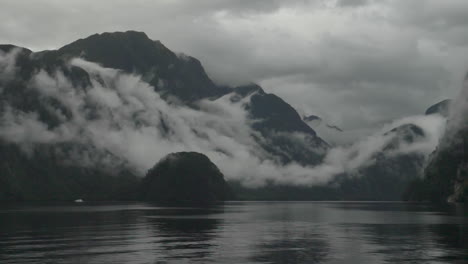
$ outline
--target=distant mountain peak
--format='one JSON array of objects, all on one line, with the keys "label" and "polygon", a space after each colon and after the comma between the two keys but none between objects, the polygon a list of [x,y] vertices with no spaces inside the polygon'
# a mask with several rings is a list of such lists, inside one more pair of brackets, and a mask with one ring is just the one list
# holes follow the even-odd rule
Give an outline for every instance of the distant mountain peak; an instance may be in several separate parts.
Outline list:
[{"label": "distant mountain peak", "polygon": [[106,67],[110,67],[132,72],[136,70],[140,72],[144,72],[154,64],[155,58],[167,62],[177,58],[175,54],[166,47],[159,41],[153,41],[144,32],[130,31],[118,32],[95,34],[85,38],[77,40],[57,50],[59,54],[65,54],[73,56],[82,56],[86,59],[100,63]]},{"label": "distant mountain peak", "polygon": [[67,47],[75,45],[79,43],[86,42],[101,40],[108,40],[125,42],[136,41],[140,41],[153,42],[162,45],[162,44],[159,40],[157,41],[152,40],[145,34],[147,33],[137,31],[129,30],[130,31],[118,32],[120,31],[115,32],[111,32],[97,33],[89,36],[85,38],[79,39],[61,48],[62,49],[67,49]]},{"label": "distant mountain peak", "polygon": [[32,51],[28,49],[14,45],[10,44],[0,44],[0,51],[7,53],[12,51],[16,49],[20,50],[27,53],[31,53]]},{"label": "distant mountain peak", "polygon": [[264,90],[258,85],[254,83],[249,84],[236,87],[234,89],[235,92],[243,97],[249,96],[250,95],[256,92],[260,94],[265,94]]},{"label": "distant mountain peak", "polygon": [[96,37],[94,36],[103,37],[111,37],[116,38],[114,37],[127,38],[137,38],[144,39],[152,41],[147,35],[146,33],[139,31],[132,30],[128,30],[128,31],[105,32],[101,33],[97,33],[90,36],[91,37]]},{"label": "distant mountain peak", "polygon": [[451,105],[452,101],[451,99],[447,99],[442,101],[441,101],[431,106],[425,111],[425,115],[439,114],[445,117],[448,117],[449,113],[450,103]]},{"label": "distant mountain peak", "polygon": [[69,58],[80,57],[86,60],[98,63],[104,67],[118,69],[127,72],[141,74],[156,90],[160,91],[162,96],[174,96],[183,101],[194,101],[203,98],[215,97],[226,92],[214,84],[205,71],[199,60],[187,55],[176,54],[161,43],[161,41],[150,39],[145,33],[136,31],[128,31],[124,32],[118,32],[95,34],[88,37],[73,42],[55,51],[46,52],[52,61],[58,59],[63,61]]}]

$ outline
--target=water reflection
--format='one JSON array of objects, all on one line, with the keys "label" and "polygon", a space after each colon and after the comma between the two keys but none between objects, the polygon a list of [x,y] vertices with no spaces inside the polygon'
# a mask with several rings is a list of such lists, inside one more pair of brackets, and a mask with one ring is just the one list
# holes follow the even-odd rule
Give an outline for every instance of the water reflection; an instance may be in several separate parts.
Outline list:
[{"label": "water reflection", "polygon": [[218,234],[217,230],[222,220],[215,218],[217,214],[223,213],[222,207],[211,207],[209,208],[181,208],[147,213],[147,223],[152,229],[154,237],[158,237],[158,250],[155,250],[155,258],[154,263],[166,263],[166,261],[173,261],[177,264],[177,260],[185,260],[191,262],[207,262],[214,252],[214,240]]},{"label": "water reflection", "polygon": [[311,225],[308,223],[294,221],[297,214],[297,208],[288,204],[283,204],[279,206],[273,206],[274,210],[270,211],[269,218],[277,220],[268,226],[268,231],[265,236],[260,236],[252,251],[253,255],[250,259],[257,263],[283,263],[287,264],[314,263],[322,263],[328,255],[330,251],[330,247],[325,238],[323,230],[320,225]]},{"label": "water reflection", "polygon": [[264,241],[259,243],[254,250],[256,253],[251,258],[254,262],[265,263],[283,263],[288,264],[311,263],[323,263],[329,253],[329,246],[326,241],[317,237],[308,237],[308,235],[301,238],[293,237],[286,235],[272,241]]},{"label": "water reflection", "polygon": [[368,254],[379,255],[385,262],[394,263],[466,263],[466,258],[468,257],[466,244],[460,243],[461,240],[468,235],[468,233],[459,231],[460,226],[454,225],[435,225],[421,226],[412,224],[406,225],[401,224],[395,225],[370,224],[355,226],[351,228],[354,232],[353,237],[357,237],[370,245]]},{"label": "water reflection", "polygon": [[425,204],[386,203],[286,202],[270,203],[244,202],[227,204],[214,207],[163,207],[151,204],[101,204],[33,206],[0,206],[0,263],[201,263],[334,263],[465,263],[468,258],[468,219],[466,208],[458,206],[445,206],[441,207]]}]

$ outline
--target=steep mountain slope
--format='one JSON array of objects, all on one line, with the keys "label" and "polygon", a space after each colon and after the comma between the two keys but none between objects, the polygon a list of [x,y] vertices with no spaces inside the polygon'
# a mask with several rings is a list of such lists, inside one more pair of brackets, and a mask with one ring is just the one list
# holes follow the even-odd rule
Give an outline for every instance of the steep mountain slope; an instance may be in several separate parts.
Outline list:
[{"label": "steep mountain slope", "polygon": [[421,176],[425,160],[425,156],[420,153],[395,153],[403,144],[410,145],[422,140],[424,140],[425,134],[421,128],[413,124],[404,124],[385,133],[384,136],[389,136],[390,138],[380,151],[374,154],[372,158],[373,162],[368,165],[364,165],[355,172],[350,175],[345,175],[337,179],[336,183],[338,186],[343,198],[347,200],[398,200],[402,199],[406,187],[413,181]]},{"label": "steep mountain slope", "polygon": [[[254,190],[247,190],[240,185],[234,187],[250,198],[269,199],[331,199],[398,200],[405,186],[420,175],[426,156],[415,152],[401,152],[400,149],[427,139],[426,131],[414,124],[406,123],[376,137],[385,144],[335,150],[341,153],[337,164],[340,175],[326,175],[334,181],[322,187],[287,186],[289,176],[299,170],[297,180],[302,181],[318,168],[332,147],[306,122],[315,122],[321,118],[311,116],[303,120],[296,110],[276,95],[267,93],[258,85],[253,84],[236,87],[218,86],[212,82],[198,60],[191,57],[174,53],[159,42],[149,39],[144,33],[130,31],[98,34],[76,41],[57,50],[36,52],[10,45],[0,45],[0,154],[3,158],[0,164],[0,199],[74,199],[78,196],[88,199],[129,199],[137,181],[160,158],[175,151],[201,151],[216,162],[227,176],[234,171],[254,183],[257,176],[267,186]],[[444,113],[449,103],[444,101],[428,109],[427,114]],[[450,151],[454,156],[446,159],[457,162],[466,156],[456,151]],[[376,148],[368,155],[364,155],[368,147]],[[341,164],[343,158],[357,164]],[[338,128],[327,126],[331,130],[341,133]],[[362,155],[367,160],[354,160]],[[462,166],[458,175],[467,170]]]},{"label": "steep mountain slope", "polygon": [[468,202],[468,129],[465,128],[459,131],[450,139],[450,143],[440,146],[433,155],[430,162],[425,170],[425,177],[422,183],[422,188],[425,188],[421,197],[417,197],[418,199],[438,201],[463,202]]},{"label": "steep mountain slope", "polygon": [[[208,76],[198,60],[188,56],[175,54],[159,42],[149,39],[143,32],[121,32],[97,34],[74,42],[57,50],[35,52],[10,45],[0,45],[0,51],[6,68],[2,71],[0,81],[0,126],[4,128],[0,134],[2,152],[14,147],[15,156],[2,153],[4,157],[0,173],[5,186],[13,186],[15,180],[22,181],[21,186],[28,186],[29,177],[39,177],[30,171],[24,171],[24,167],[35,168],[40,164],[48,164],[48,170],[58,177],[42,178],[43,184],[50,187],[47,191],[33,196],[39,199],[67,199],[78,194],[49,197],[46,193],[60,192],[57,188],[66,183],[65,174],[83,175],[84,180],[95,168],[91,167],[81,170],[81,164],[63,163],[54,153],[67,153],[70,148],[79,153],[91,152],[100,157],[114,158],[125,166],[121,169],[127,177],[134,177],[135,168],[127,167],[126,158],[118,153],[119,147],[117,142],[103,147],[96,134],[103,125],[114,128],[121,133],[127,133],[127,124],[138,133],[148,133],[147,122],[157,123],[157,131],[150,132],[163,139],[171,137],[173,144],[180,146],[175,140],[174,129],[178,129],[182,120],[170,118],[173,110],[190,115],[204,115],[199,102],[210,101],[222,106],[222,98],[227,96],[233,101],[238,100],[248,115],[246,125],[253,131],[250,135],[260,147],[257,151],[259,161],[266,159],[279,164],[296,163],[313,165],[320,162],[328,146],[311,128],[306,125],[291,106],[275,95],[266,93],[257,85],[233,88],[215,85]],[[188,131],[199,139],[208,141],[210,135],[187,124]],[[150,96],[129,94],[128,88],[138,86]],[[120,172],[104,170],[101,182],[107,177],[116,177]],[[220,125],[212,126],[228,136],[233,133]],[[216,147],[208,150],[227,156],[232,154]],[[0,193],[11,193],[12,188],[0,187]],[[8,194],[8,197],[24,197],[20,199],[33,199],[24,195]],[[15,129],[23,125],[20,135],[15,137]],[[33,156],[23,151],[25,146],[33,150]],[[52,151],[37,151],[43,145]],[[124,98],[115,98],[123,93],[128,96]],[[42,133],[31,132],[38,127]],[[85,60],[72,62],[77,57]],[[208,117],[207,125],[214,124]],[[157,100],[159,95],[166,103]],[[152,88],[158,95],[150,94]],[[60,173],[64,169],[71,173]],[[108,156],[110,146],[113,152]],[[61,136],[52,138],[51,134]],[[104,67],[88,63],[97,63]],[[137,101],[131,98],[139,96]],[[84,185],[92,184],[91,180]],[[67,156],[68,161],[74,159]]]},{"label": "steep mountain slope", "polygon": [[235,95],[234,100],[239,100],[250,96],[250,100],[246,107],[251,119],[255,121],[252,126],[257,131],[259,131],[262,137],[267,140],[260,141],[261,146],[269,152],[278,157],[283,164],[295,161],[305,165],[309,165],[318,164],[321,160],[329,146],[326,142],[316,135],[315,131],[302,121],[296,110],[276,95],[265,93],[261,87],[254,84],[237,87],[234,90]]},{"label": "steep mountain slope", "polygon": [[449,113],[450,103],[451,105],[452,101],[453,100],[447,99],[433,105],[428,108],[425,112],[426,115],[437,114],[439,114],[445,117],[448,117]]},{"label": "steep mountain slope", "polygon": [[27,154],[16,145],[0,141],[0,201],[49,201],[53,200],[66,201],[72,201],[76,199],[93,200],[135,200],[138,187],[139,180],[133,173],[122,168],[104,168],[90,167],[64,160],[64,154],[59,152],[67,147],[58,148],[47,145],[37,146]]},{"label": "steep mountain slope", "polygon": [[327,128],[330,129],[340,132],[343,132],[343,130],[337,126],[326,123],[323,122],[323,119],[317,116],[313,115],[311,115],[303,117],[304,122],[305,122],[310,126],[313,128],[318,127],[322,125]]},{"label": "steep mountain slope", "polygon": [[[150,39],[142,32],[122,32],[97,34],[74,42],[56,51],[48,51],[31,54],[28,50],[24,57],[29,57],[29,61],[22,58],[18,68],[22,76],[30,76],[33,72],[43,68],[51,72],[58,68],[64,72],[65,77],[70,77],[74,83],[83,86],[89,85],[90,81],[88,74],[78,67],[68,67],[64,65],[67,60],[78,56],[90,61],[99,63],[105,67],[120,69],[126,72],[139,74],[165,98],[174,97],[185,102],[187,106],[196,107],[191,102],[201,99],[214,99],[227,94],[232,93],[242,96],[251,96],[246,106],[251,118],[256,121],[252,127],[261,133],[265,140],[261,143],[268,151],[278,155],[281,161],[286,162],[298,161],[302,163],[315,164],[319,162],[324,150],[328,147],[326,143],[318,137],[314,131],[303,122],[296,111],[287,103],[275,95],[266,93],[257,85],[233,88],[222,86],[217,86],[209,79],[199,61],[189,56],[178,56],[160,43]],[[28,111],[37,111],[48,122],[54,122],[41,107],[37,94],[30,90],[26,90],[22,87],[5,90],[5,95],[9,96],[6,101],[16,108]],[[306,136],[306,148],[301,147],[297,140],[291,139],[290,134],[298,133]],[[28,98],[31,102],[24,104],[22,102],[12,103],[19,98]],[[250,89],[255,90],[254,94],[244,92]],[[23,86],[23,82],[14,86]],[[59,107],[59,102],[54,102]],[[19,80],[27,80],[27,77]]]},{"label": "steep mountain slope", "polygon": [[424,172],[424,177],[413,182],[409,187],[406,193],[406,200],[427,200],[439,202],[468,202],[468,84],[467,86],[468,74],[467,76],[464,87],[458,98],[451,103],[451,111],[449,114],[445,133],[437,148],[431,155],[430,160]]},{"label": "steep mountain slope", "polygon": [[[401,200],[407,186],[416,179],[421,178],[426,157],[424,154],[416,152],[399,152],[406,146],[411,146],[425,141],[427,136],[422,128],[413,124],[403,124],[382,134],[380,140],[386,143],[374,150],[371,156],[367,158],[365,162],[355,169],[350,169],[345,172],[338,175],[329,184],[321,186],[298,186],[276,185],[272,184],[258,188],[247,188],[235,183],[231,183],[239,198],[249,200],[254,200],[258,199],[263,200],[377,200],[382,201]],[[352,156],[361,156],[359,152],[364,150],[358,148],[348,154]]]},{"label": "steep mountain slope", "polygon": [[98,63],[107,68],[119,69],[129,73],[136,73],[144,76],[144,80],[150,84],[163,94],[168,93],[185,101],[191,101],[214,96],[218,96],[227,91],[221,87],[217,87],[206,74],[204,69],[201,64],[197,59],[182,54],[178,55],[167,48],[160,42],[149,39],[144,32],[128,31],[126,32],[121,32],[97,34],[76,41],[63,47],[56,51],[48,51],[40,53],[41,60],[45,60],[49,63],[54,63],[75,57],[80,57],[86,60]]},{"label": "steep mountain slope", "polygon": [[318,135],[329,143],[336,146],[341,145],[348,143],[345,132],[339,127],[335,125],[328,123],[320,117],[315,115],[309,115],[303,117],[304,122],[310,126]]}]

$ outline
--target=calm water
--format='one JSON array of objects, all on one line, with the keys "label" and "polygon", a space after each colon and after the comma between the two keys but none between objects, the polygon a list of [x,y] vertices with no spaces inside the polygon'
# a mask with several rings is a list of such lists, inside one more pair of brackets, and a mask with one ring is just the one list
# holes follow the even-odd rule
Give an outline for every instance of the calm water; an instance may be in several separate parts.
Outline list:
[{"label": "calm water", "polygon": [[468,209],[455,206],[441,208],[425,204],[350,202],[234,202],[212,208],[190,208],[160,207],[149,204],[87,204],[16,206],[0,206],[0,263],[216,263],[432,263],[468,263]]}]

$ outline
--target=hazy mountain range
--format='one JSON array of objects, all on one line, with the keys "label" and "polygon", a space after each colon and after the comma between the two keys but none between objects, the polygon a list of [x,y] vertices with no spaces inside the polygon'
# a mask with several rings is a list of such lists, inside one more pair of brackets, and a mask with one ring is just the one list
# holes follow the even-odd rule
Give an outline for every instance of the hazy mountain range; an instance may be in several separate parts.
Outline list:
[{"label": "hazy mountain range", "polygon": [[[343,129],[323,121],[317,116],[301,117],[294,108],[278,96],[266,92],[257,84],[248,84],[236,87],[215,84],[206,73],[200,61],[187,55],[174,53],[160,42],[149,39],[143,32],[128,31],[93,35],[76,41],[57,50],[33,52],[25,48],[8,45],[0,46],[0,200],[63,200],[84,197],[88,199],[136,199],[140,180],[154,164],[172,152],[190,151],[203,153],[220,168],[226,178],[245,199],[342,199],[399,200],[409,184],[421,178],[426,164],[430,159],[429,171],[436,171],[437,157],[441,157],[442,146],[431,157],[446,129],[446,118],[450,119],[448,100],[429,107],[425,115],[402,118],[384,126],[378,133],[349,145],[340,145],[339,137]],[[463,164],[449,183],[463,181],[467,170]],[[444,197],[453,193],[445,190]],[[461,153],[459,160],[467,161]],[[446,133],[444,138],[455,137]]]}]

